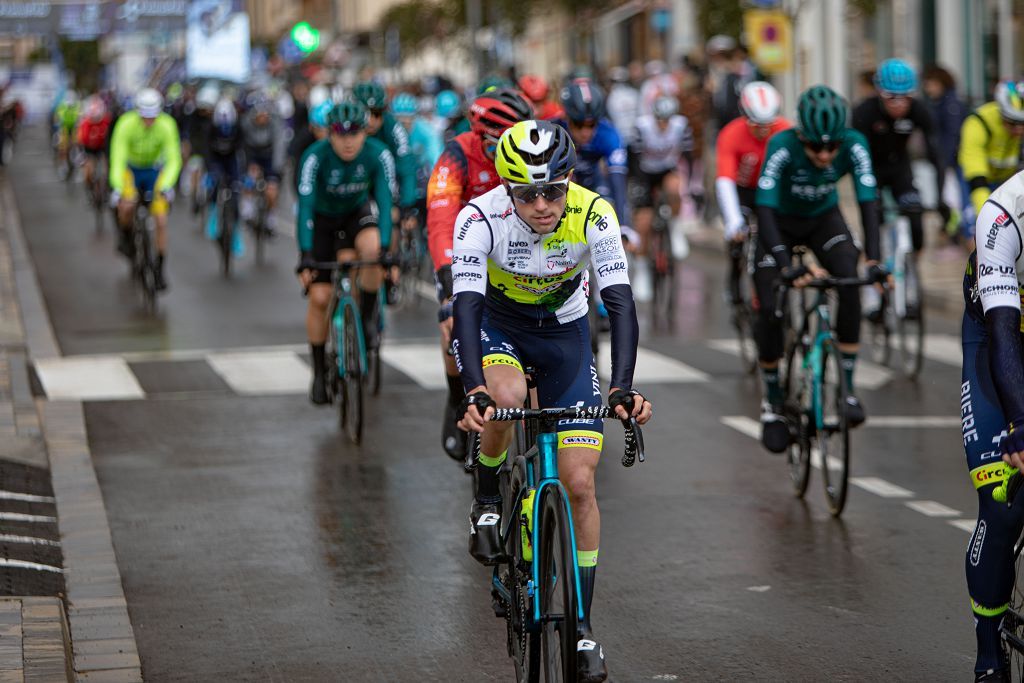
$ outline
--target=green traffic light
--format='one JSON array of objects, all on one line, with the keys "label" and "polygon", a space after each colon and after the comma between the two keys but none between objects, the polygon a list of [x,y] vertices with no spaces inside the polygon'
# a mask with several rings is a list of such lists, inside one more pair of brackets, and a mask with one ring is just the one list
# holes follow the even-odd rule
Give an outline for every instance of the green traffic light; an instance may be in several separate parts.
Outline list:
[{"label": "green traffic light", "polygon": [[319,31],[314,28],[307,22],[303,21],[295,24],[291,30],[290,35],[292,40],[300,50],[307,53],[315,51],[319,47],[320,37]]}]

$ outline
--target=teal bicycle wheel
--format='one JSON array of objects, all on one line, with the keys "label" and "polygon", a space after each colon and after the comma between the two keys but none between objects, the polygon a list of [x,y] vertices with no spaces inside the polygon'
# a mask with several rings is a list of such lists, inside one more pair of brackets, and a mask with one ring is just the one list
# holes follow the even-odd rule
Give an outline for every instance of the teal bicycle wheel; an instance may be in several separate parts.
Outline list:
[{"label": "teal bicycle wheel", "polygon": [[539,582],[537,596],[540,601],[541,625],[541,658],[544,681],[575,682],[578,677],[576,646],[579,634],[578,611],[579,597],[576,590],[574,557],[576,553],[569,524],[568,501],[558,486],[547,486],[541,490],[542,499],[539,508],[540,519],[533,522],[540,525],[539,547],[537,557]]}]

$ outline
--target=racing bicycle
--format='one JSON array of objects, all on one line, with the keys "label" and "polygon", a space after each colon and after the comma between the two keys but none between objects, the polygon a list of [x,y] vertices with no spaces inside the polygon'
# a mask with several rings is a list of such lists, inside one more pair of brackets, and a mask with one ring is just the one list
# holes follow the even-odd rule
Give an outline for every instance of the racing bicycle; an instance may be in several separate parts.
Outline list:
[{"label": "racing bicycle", "polygon": [[[499,472],[503,504],[501,538],[506,557],[493,570],[491,592],[495,616],[505,619],[507,628],[507,650],[514,663],[517,681],[534,683],[541,680],[573,682],[577,681],[577,641],[583,613],[574,527],[568,494],[559,480],[557,461],[557,426],[560,419],[618,419],[610,406],[589,407],[496,409],[493,421],[518,421],[509,458]],[[623,421],[626,431],[626,450],[621,462],[628,467],[644,459],[642,431],[633,418]]]},{"label": "racing bicycle", "polygon": [[[308,265],[312,269],[332,272],[333,293],[327,309],[328,331],[325,354],[328,371],[327,391],[330,402],[337,402],[339,409],[339,424],[352,442],[358,445],[361,441],[364,415],[364,389],[368,389],[373,396],[379,394],[381,377],[380,346],[384,328],[383,307],[384,303],[383,288],[378,298],[378,305],[374,312],[374,319],[363,322],[351,273],[353,269],[391,265],[387,257],[375,261],[319,262]],[[369,340],[364,334],[364,329],[375,330]]]},{"label": "racing bicycle", "polygon": [[885,221],[882,232],[882,248],[885,255],[884,266],[893,275],[894,286],[880,295],[871,289],[864,290],[868,310],[873,310],[871,330],[872,361],[886,366],[890,362],[894,345],[899,353],[901,370],[908,379],[916,379],[922,367],[925,335],[923,295],[912,242],[909,215],[922,212],[919,205],[897,205],[887,190],[883,195]]},{"label": "racing bicycle", "polygon": [[131,274],[141,290],[144,306],[148,314],[155,315],[157,307],[156,258],[154,252],[154,219],[151,214],[150,207],[154,197],[152,192],[147,192],[140,196],[136,203],[131,231],[132,256],[131,261]]},{"label": "racing bicycle", "polygon": [[758,366],[758,350],[754,333],[757,314],[755,307],[756,294],[753,287],[753,277],[757,239],[756,231],[752,229],[752,222],[747,215],[748,232],[746,238],[742,242],[728,241],[726,247],[729,251],[730,266],[727,282],[727,293],[731,307],[731,322],[736,332],[742,366],[746,373],[754,375]]},{"label": "racing bicycle", "polygon": [[[802,289],[818,290],[795,314],[799,322],[794,334],[786,334],[783,386],[784,394],[783,415],[790,429],[790,444],[786,452],[795,495],[802,498],[808,486],[812,457],[820,457],[820,465],[828,507],[832,515],[837,517],[842,513],[847,497],[850,460],[850,434],[844,408],[850,390],[845,380],[838,343],[832,320],[832,298],[828,293],[838,287],[859,287],[875,282],[866,278],[838,278],[832,276],[812,281]],[[786,295],[793,288],[791,283],[781,282],[776,287],[775,316],[792,322],[793,316],[785,314],[785,302],[789,297],[791,305],[798,300]],[[794,250],[798,258],[804,253]]]}]

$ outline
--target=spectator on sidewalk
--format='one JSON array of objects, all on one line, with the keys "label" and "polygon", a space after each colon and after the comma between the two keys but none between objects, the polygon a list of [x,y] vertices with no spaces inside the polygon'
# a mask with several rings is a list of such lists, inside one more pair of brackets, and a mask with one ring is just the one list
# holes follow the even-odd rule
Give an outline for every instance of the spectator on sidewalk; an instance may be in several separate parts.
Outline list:
[{"label": "spectator on sidewalk", "polygon": [[[963,209],[962,194],[959,188],[963,182],[963,176],[957,158],[960,141],[961,126],[968,113],[967,105],[957,95],[955,78],[948,70],[936,64],[932,64],[925,68],[922,77],[922,87],[936,128],[935,137],[941,158],[946,168],[946,177],[943,187],[943,200],[958,213]],[[955,232],[957,227],[956,222],[951,222],[946,228]]]}]

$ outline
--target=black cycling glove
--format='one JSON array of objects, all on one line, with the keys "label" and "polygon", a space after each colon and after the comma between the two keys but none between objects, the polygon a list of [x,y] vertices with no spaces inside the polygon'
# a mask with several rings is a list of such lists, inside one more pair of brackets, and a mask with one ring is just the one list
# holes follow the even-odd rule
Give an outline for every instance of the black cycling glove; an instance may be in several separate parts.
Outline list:
[{"label": "black cycling glove", "polygon": [[626,410],[627,414],[632,415],[634,407],[634,396],[641,396],[642,400],[646,400],[639,391],[630,390],[617,389],[609,395],[608,403],[610,407],[614,409],[622,405]]},{"label": "black cycling glove", "polygon": [[457,414],[460,421],[464,418],[470,405],[475,405],[481,417],[485,414],[488,407],[496,408],[496,404],[492,398],[484,391],[479,391],[468,395],[463,400],[459,406]]},{"label": "black cycling glove", "polygon": [[868,267],[867,274],[867,278],[873,282],[871,283],[884,283],[887,279],[889,274],[886,268],[880,264],[873,264]]},{"label": "black cycling glove", "polygon": [[314,270],[313,265],[315,262],[311,251],[301,251],[298,264],[296,267],[296,274],[300,274],[305,270]]},{"label": "black cycling glove", "polygon": [[441,303],[452,298],[453,294],[453,279],[451,265],[444,265],[435,272],[435,280],[436,292],[439,303]]}]

